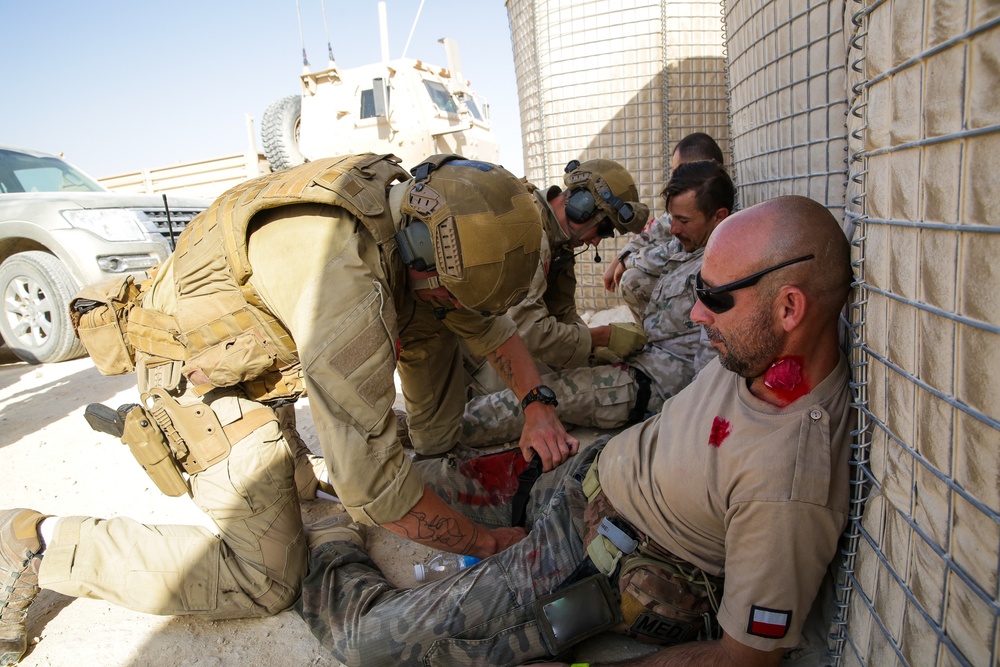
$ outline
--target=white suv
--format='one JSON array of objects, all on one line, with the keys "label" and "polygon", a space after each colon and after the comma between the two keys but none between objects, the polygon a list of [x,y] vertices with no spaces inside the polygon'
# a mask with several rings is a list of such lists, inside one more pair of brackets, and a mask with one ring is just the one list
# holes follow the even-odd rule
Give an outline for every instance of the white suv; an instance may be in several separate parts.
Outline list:
[{"label": "white suv", "polygon": [[81,356],[85,352],[73,332],[69,318],[68,303],[81,287],[130,272],[138,275],[166,259],[178,234],[194,216],[207,208],[210,202],[202,199],[113,193],[59,157],[40,152],[0,146],[0,330],[3,340],[16,356],[31,363],[54,362]]}]

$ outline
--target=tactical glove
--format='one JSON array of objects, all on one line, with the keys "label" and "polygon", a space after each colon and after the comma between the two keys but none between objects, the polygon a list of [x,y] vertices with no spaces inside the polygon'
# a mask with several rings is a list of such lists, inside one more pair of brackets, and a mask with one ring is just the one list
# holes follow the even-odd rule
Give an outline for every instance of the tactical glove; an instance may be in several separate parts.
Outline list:
[{"label": "tactical glove", "polygon": [[608,346],[610,351],[624,358],[643,348],[648,340],[642,326],[634,323],[610,323],[611,330]]}]

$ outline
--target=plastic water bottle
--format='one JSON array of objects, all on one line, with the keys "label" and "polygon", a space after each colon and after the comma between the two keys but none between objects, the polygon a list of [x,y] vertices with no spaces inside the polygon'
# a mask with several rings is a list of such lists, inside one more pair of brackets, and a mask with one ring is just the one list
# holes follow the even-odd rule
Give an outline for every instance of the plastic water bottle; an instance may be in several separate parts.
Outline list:
[{"label": "plastic water bottle", "polygon": [[424,563],[415,563],[414,572],[417,582],[425,582],[438,580],[477,564],[481,559],[471,556],[448,553],[438,553]]}]

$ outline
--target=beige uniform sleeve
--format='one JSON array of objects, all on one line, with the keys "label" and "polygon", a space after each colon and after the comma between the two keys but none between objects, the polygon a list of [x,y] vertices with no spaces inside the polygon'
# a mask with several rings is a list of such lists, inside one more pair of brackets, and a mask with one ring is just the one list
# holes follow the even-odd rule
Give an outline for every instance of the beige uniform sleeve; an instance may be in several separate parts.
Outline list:
[{"label": "beige uniform sleeve", "polygon": [[839,536],[846,523],[846,515],[816,504],[792,501],[755,501],[734,505],[731,509],[726,534],[725,590],[718,614],[719,625],[731,636],[742,644],[765,651],[796,646],[799,640],[802,628],[829,563],[835,555]]},{"label": "beige uniform sleeve", "polygon": [[494,351],[518,331],[515,324],[508,315],[504,315],[485,317],[473,311],[466,309],[459,309],[449,312],[443,323],[447,329],[464,339],[472,353],[479,356],[486,356]]},{"label": "beige uniform sleeve", "polygon": [[586,365],[590,356],[592,343],[589,329],[576,312],[575,293],[576,280],[572,265],[563,267],[554,285],[549,285],[546,270],[546,263],[541,261],[532,278],[528,294],[522,302],[508,311],[532,356],[535,360],[556,368],[574,368]]},{"label": "beige uniform sleeve", "polygon": [[249,256],[254,272],[251,281],[267,305],[288,327],[296,342],[306,378],[311,412],[332,482],[349,513],[358,521],[372,526],[398,520],[422,497],[424,485],[420,474],[413,469],[396,436],[396,421],[393,413],[396,315],[389,289],[378,272],[378,251],[366,234],[356,232],[357,221],[340,208],[288,207],[267,215],[274,220],[250,235]]},{"label": "beige uniform sleeve", "polygon": [[472,350],[481,355],[489,354],[510,338],[517,331],[508,317],[486,317],[466,309],[451,310],[443,320],[436,319],[428,304],[413,302],[413,307],[400,332],[400,353],[398,366],[407,412],[410,438],[414,449],[420,454],[433,455],[450,451],[458,440],[466,397],[459,337],[465,339]]}]

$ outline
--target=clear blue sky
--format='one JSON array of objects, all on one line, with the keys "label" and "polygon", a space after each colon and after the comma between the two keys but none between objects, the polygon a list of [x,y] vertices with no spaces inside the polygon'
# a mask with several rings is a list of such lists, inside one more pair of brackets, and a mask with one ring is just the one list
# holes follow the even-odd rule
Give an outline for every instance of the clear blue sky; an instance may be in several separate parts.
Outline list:
[{"label": "clear blue sky", "polygon": [[[63,0],[0,0],[0,62],[6,64],[0,87],[0,143],[58,153],[96,177],[244,152],[248,144],[245,114],[253,115],[258,149],[261,116],[272,100],[298,92],[302,49],[295,0],[101,0],[97,3]],[[466,78],[489,100],[495,129],[501,144],[501,162],[515,174],[523,175],[519,111],[508,20],[503,0],[426,0],[406,56],[446,67],[445,48],[436,41],[445,36],[458,41]],[[327,25],[337,65],[347,68],[380,60],[377,0],[326,0]],[[299,0],[305,45],[312,70],[326,68],[327,41],[321,0]],[[401,57],[421,0],[387,0],[390,58]]]}]

